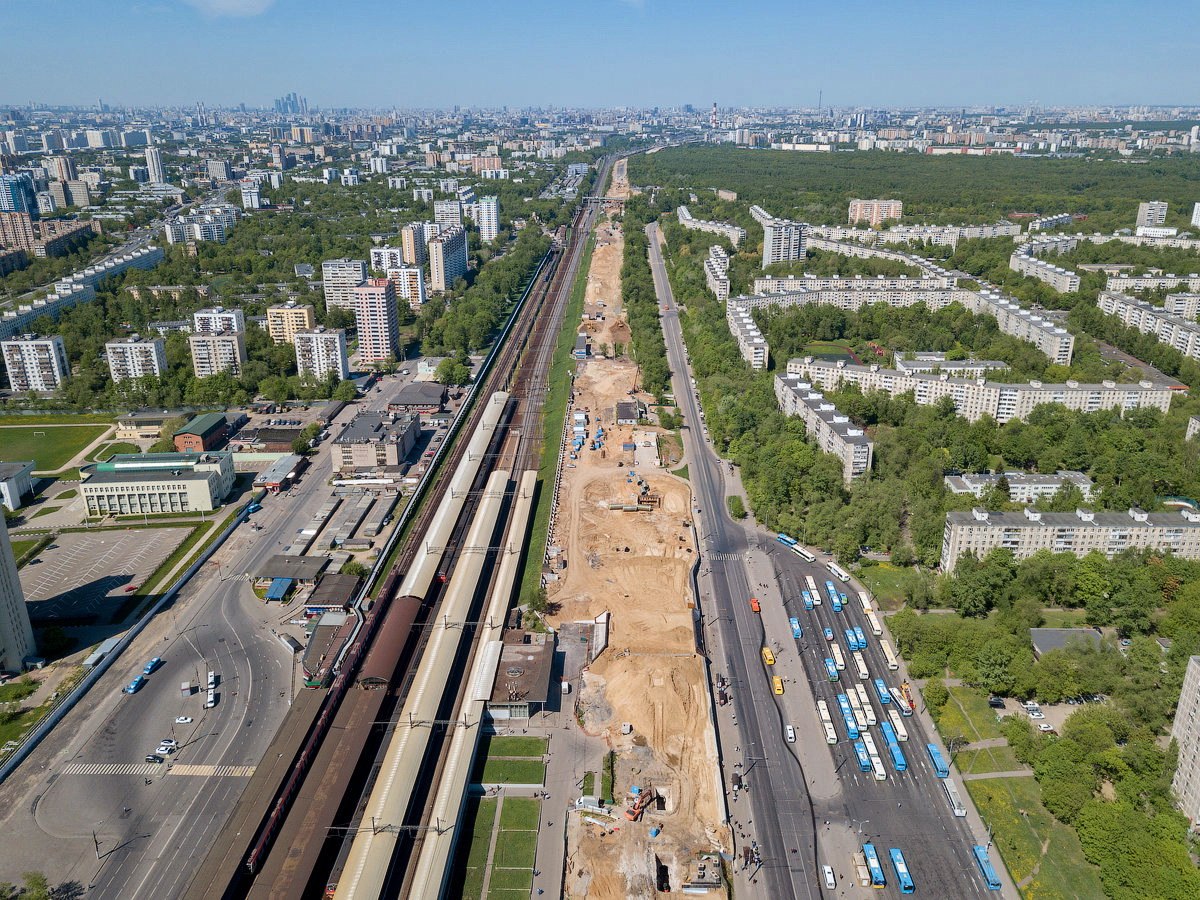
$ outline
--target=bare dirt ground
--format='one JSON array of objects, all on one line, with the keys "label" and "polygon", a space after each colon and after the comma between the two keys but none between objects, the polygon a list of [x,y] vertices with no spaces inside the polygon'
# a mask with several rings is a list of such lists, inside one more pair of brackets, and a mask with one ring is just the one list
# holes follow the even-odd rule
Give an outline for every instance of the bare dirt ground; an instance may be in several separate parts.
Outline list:
[{"label": "bare dirt ground", "polygon": [[[586,671],[576,707],[585,732],[602,736],[617,755],[614,784],[617,820],[608,828],[576,816],[568,826],[567,897],[622,898],[654,894],[657,860],[669,869],[672,889],[678,890],[698,852],[730,848],[728,832],[720,824],[718,761],[709,718],[703,661],[694,651],[690,573],[695,551],[690,524],[691,499],[687,483],[657,467],[630,467],[635,455],[621,446],[632,441],[635,427],[615,425],[614,404],[629,399],[638,370],[631,360],[594,358],[582,365],[576,380],[574,411],[588,411],[591,434],[599,424],[605,429],[604,451],[582,450],[576,460],[566,459],[556,527],[550,541],[565,549],[567,566],[560,580],[548,586],[549,601],[559,606],[552,623],[593,618],[607,611],[612,614],[608,647]],[[620,315],[619,278],[622,244],[619,230],[600,225],[586,296],[587,308],[605,313],[605,322],[594,322],[594,345],[628,342],[628,329]],[[630,786],[652,787],[662,796],[662,810],[652,804],[639,823],[627,822],[623,813]],[[626,512],[608,506],[641,503],[656,507],[650,511]],[[631,726],[631,734],[622,734],[624,722]]]},{"label": "bare dirt ground", "polygon": [[585,292],[584,319],[581,324],[581,331],[590,335],[594,355],[599,356],[613,355],[616,344],[629,345],[630,330],[625,320],[620,292],[620,273],[624,249],[624,239],[620,224],[610,219],[598,225],[595,234],[595,244]]},{"label": "bare dirt ground", "polygon": [[626,199],[638,192],[632,189],[628,179],[626,159],[620,159],[614,164],[608,196]]}]

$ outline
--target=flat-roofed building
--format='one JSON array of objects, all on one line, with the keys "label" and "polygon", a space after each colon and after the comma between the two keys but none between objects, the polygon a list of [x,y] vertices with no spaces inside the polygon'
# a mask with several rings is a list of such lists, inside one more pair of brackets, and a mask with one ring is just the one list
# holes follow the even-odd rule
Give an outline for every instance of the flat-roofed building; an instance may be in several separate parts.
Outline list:
[{"label": "flat-roofed building", "polygon": [[677,208],[677,217],[680,224],[685,229],[720,235],[726,237],[736,249],[746,237],[746,230],[734,224],[694,218],[687,206],[682,205]]},{"label": "flat-roofed building", "polygon": [[884,222],[890,220],[901,220],[903,212],[903,202],[899,200],[871,199],[872,200],[852,199],[849,204],[848,220],[851,225],[864,221],[872,227],[880,226]]},{"label": "flat-roofed building", "polygon": [[193,333],[200,334],[212,334],[220,332],[245,332],[245,319],[243,309],[228,309],[221,306],[209,308],[201,309],[193,314]]},{"label": "flat-roofed building", "polygon": [[751,215],[762,225],[764,232],[762,267],[765,269],[777,263],[803,259],[806,253],[807,234],[809,227],[806,223],[774,217],[757,205],[750,208]]},{"label": "flat-roofed building", "polygon": [[327,309],[337,307],[354,310],[354,289],[368,277],[367,261],[344,258],[327,260],[322,263],[322,285]]},{"label": "flat-roofed building", "polygon": [[1200,435],[1200,416],[1193,416],[1189,418],[1186,430],[1185,440],[1190,440]]},{"label": "flat-roofed building", "polygon": [[211,412],[196,416],[174,433],[173,440],[176,451],[183,453],[200,453],[206,451],[219,449],[224,443],[230,432],[229,421],[223,413]]},{"label": "flat-roofed building", "polygon": [[894,364],[895,369],[906,374],[920,373],[925,374],[941,374],[957,378],[986,378],[990,372],[1007,370],[1011,367],[1008,363],[997,360],[977,360],[973,359],[951,360],[947,358],[947,354],[939,352],[916,352],[911,360],[901,357],[896,358]]},{"label": "flat-roofed building", "polygon": [[945,476],[944,484],[954,494],[982,497],[1000,484],[1002,479],[1007,482],[1009,499],[1013,502],[1030,504],[1041,498],[1050,498],[1067,486],[1078,488],[1084,501],[1092,501],[1094,482],[1080,471],[1059,471],[1053,474],[1018,472],[990,473],[964,473],[960,475]]},{"label": "flat-roofed building", "polygon": [[724,304],[729,300],[730,280],[728,275],[729,265],[729,257],[725,250],[719,245],[710,246],[709,254],[704,263],[704,268],[707,286],[720,303]]},{"label": "flat-roofed building", "polygon": [[1189,508],[1163,513],[1150,513],[1134,508],[1124,513],[1088,511],[1082,508],[1070,513],[1043,513],[1028,507],[1020,512],[995,512],[977,508],[967,512],[951,512],[947,514],[944,530],[941,566],[944,572],[951,572],[962,555],[969,552],[980,558],[999,546],[1011,550],[1017,560],[1025,559],[1040,550],[1062,553],[1068,552],[1081,557],[1094,550],[1110,558],[1128,549],[1151,549],[1169,551],[1182,558],[1200,559],[1200,512]]},{"label": "flat-roofed building", "polygon": [[112,380],[118,382],[128,379],[150,376],[161,376],[166,370],[165,341],[161,338],[147,338],[134,334],[126,338],[105,343],[106,356]]},{"label": "flat-roofed building", "polygon": [[398,356],[398,313],[395,288],[392,282],[385,278],[371,278],[356,287],[354,291],[359,364],[370,366],[394,361]]},{"label": "flat-roofed building", "polygon": [[339,380],[347,380],[350,376],[345,335],[344,329],[328,329],[323,326],[297,331],[293,339],[296,355],[298,374],[302,377],[308,374],[322,381],[331,373],[336,375]]},{"label": "flat-roofed building", "polygon": [[266,317],[268,334],[274,344],[293,343],[295,333],[316,327],[315,310],[311,305],[301,304],[294,301],[289,301],[267,307]]},{"label": "flat-roofed building", "polygon": [[14,554],[6,525],[0,522],[0,670],[8,672],[18,672],[22,670],[25,660],[35,653],[35,640]]},{"label": "flat-roofed building", "polygon": [[852,480],[868,473],[872,464],[873,444],[862,428],[856,425],[810,384],[795,375],[776,375],[775,380],[775,394],[781,410],[785,415],[798,417],[804,422],[808,438],[820,449],[837,457],[842,462],[844,483],[849,484]]},{"label": "flat-roofed building", "polygon": [[438,200],[434,201],[434,222],[444,228],[461,227],[463,223],[463,204],[458,198]]},{"label": "flat-roofed building", "polygon": [[62,338],[58,335],[26,334],[0,342],[0,353],[3,357],[11,389],[15,393],[55,391],[71,371]]},{"label": "flat-roofed building", "polygon": [[1170,735],[1178,747],[1178,759],[1172,783],[1172,788],[1181,811],[1194,827],[1200,822],[1200,655],[1192,655],[1188,661]]},{"label": "flat-roofed building", "polygon": [[425,264],[428,259],[428,251],[427,244],[435,235],[439,229],[434,223],[424,222],[413,222],[405,225],[401,230],[402,256],[402,263],[409,265],[421,266]]},{"label": "flat-roofed building", "polygon": [[244,332],[220,332],[207,334],[193,334],[189,336],[189,343],[195,376],[199,378],[209,377],[220,372],[227,372],[235,377],[241,374],[243,365],[247,359],[244,336]]},{"label": "flat-roofed building", "polygon": [[88,517],[207,511],[215,510],[234,487],[234,472],[232,452],[207,451],[201,453],[117,454],[106,462],[82,467],[80,489]]},{"label": "flat-roofed building", "polygon": [[369,253],[370,269],[377,273],[385,273],[388,269],[405,265],[403,247],[396,247],[387,245],[370,248]]},{"label": "flat-roofed building", "polygon": [[1153,335],[1158,341],[1171,347],[1186,357],[1200,360],[1200,323],[1169,312],[1148,302],[1111,291],[1101,291],[1095,303],[1103,312],[1118,317],[1126,326],[1138,329],[1141,333]]},{"label": "flat-roofed building", "polygon": [[33,485],[32,474],[34,467],[34,461],[16,461],[14,462],[0,462],[0,504],[10,510],[16,510],[21,508],[26,497],[33,497]]},{"label": "flat-roofed building", "polygon": [[766,368],[769,360],[769,347],[749,310],[730,304],[726,309],[727,321],[731,333],[737,343],[743,359],[755,370],[762,370]]},{"label": "flat-roofed building", "polygon": [[341,471],[370,470],[400,465],[412,450],[420,433],[419,416],[376,412],[361,412],[345,426],[331,444],[332,461],[335,468]]},{"label": "flat-roofed building", "polygon": [[468,255],[465,231],[461,227],[454,226],[445,229],[428,242],[428,247],[431,276],[431,289],[435,292],[445,292],[452,289],[458,279],[466,276],[468,269]]},{"label": "flat-roofed building", "polygon": [[428,298],[426,291],[423,269],[419,266],[400,265],[386,269],[386,276],[393,284],[398,298],[406,301],[414,311],[419,311]]}]

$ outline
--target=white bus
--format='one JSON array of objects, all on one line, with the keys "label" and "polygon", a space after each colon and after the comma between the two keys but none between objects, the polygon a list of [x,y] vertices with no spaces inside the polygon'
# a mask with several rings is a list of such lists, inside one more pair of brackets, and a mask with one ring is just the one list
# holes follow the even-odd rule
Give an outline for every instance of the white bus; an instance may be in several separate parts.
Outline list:
[{"label": "white bus", "polygon": [[827,743],[832,745],[837,743],[837,736],[833,724],[829,710],[828,705],[825,700],[819,700],[817,704],[818,711],[825,733]]},{"label": "white bus", "polygon": [[944,792],[952,808],[953,815],[957,817],[966,817],[967,811],[953,782],[950,778],[941,779]]},{"label": "white bus", "polygon": [[849,574],[836,564],[831,561],[827,566],[828,570],[836,577],[843,582],[848,582],[850,578]]},{"label": "white bus", "polygon": [[806,582],[813,599],[815,605],[821,605],[822,601],[822,594],[818,589],[815,580],[812,575],[805,575]]},{"label": "white bus", "polygon": [[898,669],[898,661],[889,641],[883,638],[880,643],[888,669],[893,670]]},{"label": "white bus", "polygon": [[869,679],[869,673],[861,651],[854,651],[852,655],[858,674],[859,678],[865,680]]},{"label": "white bus", "polygon": [[869,594],[864,591],[859,591],[858,596],[864,613],[870,613],[872,610],[871,600]]},{"label": "white bus", "polygon": [[867,750],[870,760],[875,780],[886,780],[887,776],[876,746],[871,735],[867,732],[863,732],[861,738]]},{"label": "white bus", "polygon": [[865,615],[868,621],[872,634],[878,637],[884,633],[880,622],[875,612],[873,611],[866,611]]},{"label": "white bus", "polygon": [[816,556],[803,547],[798,544],[791,546],[792,551],[798,556],[810,563],[816,563]]},{"label": "white bus", "polygon": [[855,693],[859,700],[867,725],[872,727],[877,725],[878,721],[869,695],[861,684],[854,685]]},{"label": "white bus", "polygon": [[830,647],[837,670],[845,670],[846,666],[844,657],[839,645],[835,641]]},{"label": "white bus", "polygon": [[862,707],[861,701],[856,692],[852,690],[848,690],[846,695],[856,722],[861,732],[865,733],[868,726],[868,721],[865,713]]},{"label": "white bus", "polygon": [[908,734],[903,722],[901,715],[894,709],[889,709],[887,712],[888,717],[896,733],[897,740],[904,742],[908,741]]}]

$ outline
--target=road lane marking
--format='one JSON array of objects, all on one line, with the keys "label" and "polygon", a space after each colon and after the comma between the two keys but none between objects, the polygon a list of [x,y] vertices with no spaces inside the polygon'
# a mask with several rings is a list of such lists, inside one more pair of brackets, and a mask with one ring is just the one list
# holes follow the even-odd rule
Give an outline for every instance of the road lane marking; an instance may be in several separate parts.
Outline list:
[{"label": "road lane marking", "polygon": [[162,773],[173,776],[218,777],[249,777],[254,774],[255,766],[233,765],[208,765],[174,764],[164,770],[162,764],[144,764],[121,763],[116,764],[94,763],[72,763],[65,767],[60,774],[89,776],[102,775],[139,775],[144,777]]}]

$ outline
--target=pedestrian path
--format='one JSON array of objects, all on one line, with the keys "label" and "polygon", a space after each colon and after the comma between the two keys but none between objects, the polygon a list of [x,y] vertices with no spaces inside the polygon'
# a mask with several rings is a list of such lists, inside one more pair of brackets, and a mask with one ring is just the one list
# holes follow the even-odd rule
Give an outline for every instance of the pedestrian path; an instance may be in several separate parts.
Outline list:
[{"label": "pedestrian path", "polygon": [[1026,768],[1024,769],[1000,772],[995,772],[964,774],[961,776],[964,781],[983,780],[998,778],[1011,778],[1032,777],[1035,772],[1031,769]]},{"label": "pedestrian path", "polygon": [[162,764],[142,763],[107,764],[103,763],[73,763],[66,766],[60,774],[65,775],[82,775],[86,776],[105,775],[132,775],[149,776],[161,773],[174,776],[220,777],[251,777],[254,773],[256,766],[173,764],[164,770]]}]

